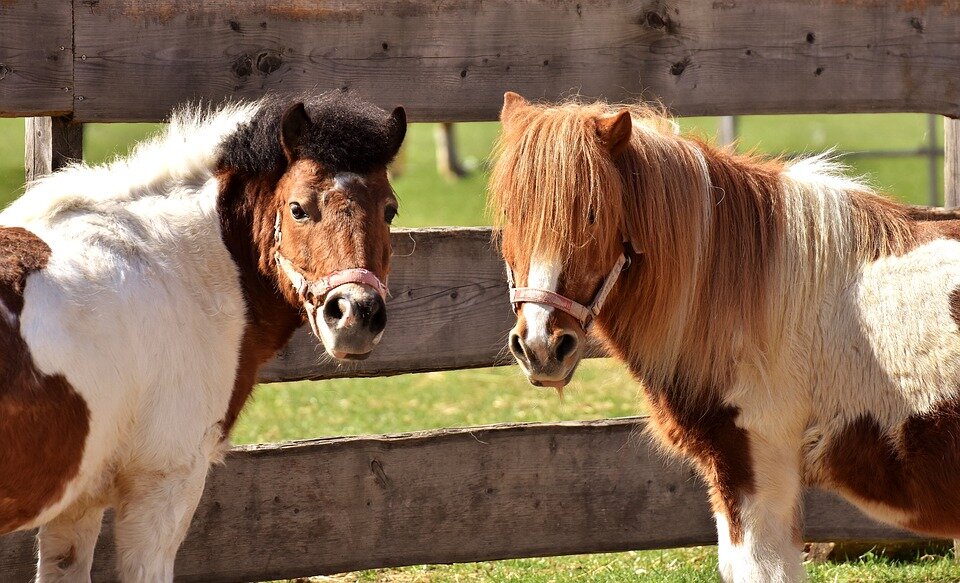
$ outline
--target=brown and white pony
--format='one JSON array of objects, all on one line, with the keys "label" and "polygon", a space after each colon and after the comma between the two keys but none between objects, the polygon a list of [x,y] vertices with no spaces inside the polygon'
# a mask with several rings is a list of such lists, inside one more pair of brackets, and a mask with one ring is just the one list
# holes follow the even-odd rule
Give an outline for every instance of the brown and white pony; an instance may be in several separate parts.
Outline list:
[{"label": "brown and white pony", "polygon": [[501,116],[503,127],[489,190],[493,210],[502,228],[502,250],[513,279],[511,294],[518,314],[509,345],[533,385],[565,386],[580,361],[589,325],[614,356],[625,363],[644,391],[661,444],[695,462],[709,486],[718,529],[721,575],[726,582],[799,581],[805,577],[800,561],[802,489],[810,485],[835,490],[876,519],[939,537],[960,537],[960,222],[930,220],[880,196],[821,156],[792,163],[733,153],[678,134],[675,124],[658,110],[644,105],[614,106],[605,103],[537,105],[507,92]]},{"label": "brown and white pony", "polygon": [[306,319],[333,357],[362,358],[372,350],[385,328],[385,282],[390,258],[389,224],[398,206],[384,169],[403,141],[407,123],[401,107],[389,114],[354,98],[328,93],[294,104],[275,98],[208,111],[192,108],[174,115],[166,131],[127,157],[99,167],[73,166],[39,181],[0,215],[0,534],[40,526],[38,580],[87,580],[105,507],[115,507],[118,569],[124,581],[171,581],[175,556],[201,495],[209,464],[220,459],[230,431],[257,378],[257,371]]}]

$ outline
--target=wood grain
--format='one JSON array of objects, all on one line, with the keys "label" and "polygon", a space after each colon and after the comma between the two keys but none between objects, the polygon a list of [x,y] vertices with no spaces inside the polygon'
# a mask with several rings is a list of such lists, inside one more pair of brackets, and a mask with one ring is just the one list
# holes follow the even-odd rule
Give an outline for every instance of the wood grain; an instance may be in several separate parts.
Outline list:
[{"label": "wood grain", "polygon": [[944,118],[944,181],[945,207],[955,209],[960,206],[960,120],[952,118]]},{"label": "wood grain", "polygon": [[534,98],[556,99],[574,94],[620,100],[646,96],[660,98],[680,115],[700,115],[793,112],[911,111],[960,116],[960,15],[953,2],[797,2],[793,0],[620,0],[575,2],[492,0],[335,0],[320,3],[303,0],[218,0],[202,3],[191,0],[76,0],[76,119],[80,121],[150,121],[165,118],[172,107],[186,100],[219,101],[227,97],[257,98],[267,91],[288,92],[349,88],[387,108],[401,102],[415,121],[495,120],[506,89]]},{"label": "wood grain", "polygon": [[2,0],[0,4],[0,117],[34,116],[69,113],[73,106],[73,27],[71,2],[62,0]]},{"label": "wood grain", "polygon": [[[644,418],[579,423],[507,425],[385,436],[327,439],[237,449],[228,455],[226,465],[213,468],[187,540],[179,551],[176,569],[178,581],[242,581],[300,577],[378,567],[684,546],[715,543],[716,537],[703,486],[692,470],[677,461],[665,461],[643,437]],[[909,540],[916,537],[875,523],[829,493],[812,492],[807,503],[807,538],[811,540]],[[0,569],[5,581],[28,581],[33,573],[33,541],[29,532],[0,538]],[[114,552],[109,524],[97,548],[93,580],[111,581]]]},{"label": "wood grain", "polygon": [[28,182],[64,167],[69,164],[83,159],[83,125],[62,117],[34,117],[25,119],[25,177]]}]

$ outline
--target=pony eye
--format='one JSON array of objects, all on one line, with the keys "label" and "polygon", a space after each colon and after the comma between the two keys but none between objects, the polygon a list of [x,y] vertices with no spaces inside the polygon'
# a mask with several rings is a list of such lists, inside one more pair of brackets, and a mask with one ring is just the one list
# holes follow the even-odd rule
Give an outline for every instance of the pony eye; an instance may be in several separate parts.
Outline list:
[{"label": "pony eye", "polygon": [[295,202],[291,202],[289,206],[290,206],[291,214],[295,220],[305,220],[308,216],[299,203]]},{"label": "pony eye", "polygon": [[394,219],[398,213],[398,208],[392,205],[385,206],[384,216],[386,223],[391,224]]},{"label": "pony eye", "polygon": [[588,212],[588,222],[591,226],[595,223],[596,219],[595,211],[591,208]]}]

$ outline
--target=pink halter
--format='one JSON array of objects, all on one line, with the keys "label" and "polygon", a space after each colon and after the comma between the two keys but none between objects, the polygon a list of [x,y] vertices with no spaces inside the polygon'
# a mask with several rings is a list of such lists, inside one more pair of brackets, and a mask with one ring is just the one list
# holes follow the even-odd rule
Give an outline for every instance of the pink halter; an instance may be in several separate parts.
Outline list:
[{"label": "pink halter", "polygon": [[510,301],[515,311],[519,311],[519,304],[525,302],[545,305],[556,308],[573,316],[580,324],[587,333],[595,318],[599,313],[606,299],[620,275],[624,271],[629,267],[631,260],[626,254],[622,253],[597,292],[589,306],[585,306],[571,299],[552,291],[538,288],[523,287],[519,288],[515,287],[513,273],[508,263],[506,267]]},{"label": "pink halter", "polygon": [[315,301],[320,300],[321,304],[329,293],[336,288],[349,283],[365,284],[373,288],[385,302],[389,292],[387,285],[371,271],[361,268],[353,268],[337,271],[313,281],[309,281],[289,260],[280,253],[279,246],[282,239],[280,212],[275,220],[275,241],[277,246],[274,257],[278,266],[288,279],[298,296],[306,307],[309,321],[314,332],[319,338],[319,331],[315,320],[318,307]]}]

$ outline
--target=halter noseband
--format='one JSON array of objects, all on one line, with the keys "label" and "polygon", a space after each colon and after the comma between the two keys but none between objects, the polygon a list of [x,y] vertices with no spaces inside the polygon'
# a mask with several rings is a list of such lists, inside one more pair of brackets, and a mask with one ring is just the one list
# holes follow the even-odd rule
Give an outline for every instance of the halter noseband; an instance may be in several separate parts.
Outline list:
[{"label": "halter noseband", "polygon": [[580,324],[586,333],[588,332],[595,318],[599,313],[606,299],[622,272],[630,266],[631,260],[625,252],[621,254],[588,307],[553,291],[538,288],[524,287],[519,288],[515,287],[513,273],[508,263],[506,269],[509,287],[509,297],[515,311],[519,311],[519,304],[525,302],[545,305],[556,308],[573,316]]},{"label": "halter noseband", "polygon": [[288,279],[296,293],[306,307],[309,320],[315,334],[319,337],[319,332],[315,319],[317,308],[316,299],[325,300],[326,296],[336,288],[349,283],[363,284],[372,287],[385,302],[389,293],[387,286],[371,271],[361,268],[353,268],[337,271],[313,281],[309,281],[288,259],[281,254],[279,247],[282,239],[281,224],[281,216],[278,211],[276,218],[274,232],[276,249],[274,254],[274,258],[278,266]]}]

